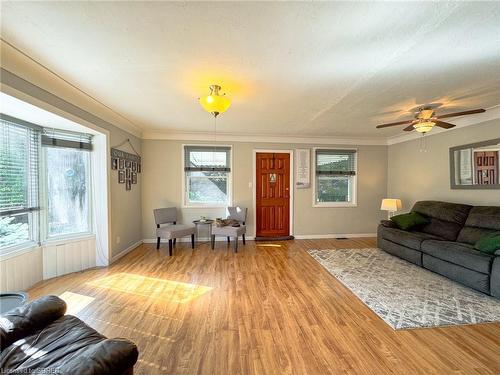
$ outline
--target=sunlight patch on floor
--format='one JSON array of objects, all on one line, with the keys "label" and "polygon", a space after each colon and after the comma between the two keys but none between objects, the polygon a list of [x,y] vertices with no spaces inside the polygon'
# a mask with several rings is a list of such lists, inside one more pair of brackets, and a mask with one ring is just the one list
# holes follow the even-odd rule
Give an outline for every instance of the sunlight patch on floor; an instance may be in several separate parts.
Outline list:
[{"label": "sunlight patch on floor", "polygon": [[62,299],[62,300],[66,302],[67,307],[66,314],[69,315],[75,315],[95,300],[95,298],[76,293],[71,292],[67,291],[58,296]]},{"label": "sunlight patch on floor", "polygon": [[142,337],[152,337],[153,339],[157,339],[164,340],[170,342],[176,342],[176,340],[172,338],[155,334],[147,331],[136,328],[131,327],[121,324],[93,317],[87,317],[86,320],[89,321],[94,321],[100,324],[103,324],[115,328],[128,330],[138,334]]},{"label": "sunlight patch on floor", "polygon": [[143,276],[129,273],[120,273],[98,279],[85,284],[97,287],[110,289],[115,291],[168,301],[170,302],[185,303],[190,301],[212,290],[213,288],[199,285]]}]

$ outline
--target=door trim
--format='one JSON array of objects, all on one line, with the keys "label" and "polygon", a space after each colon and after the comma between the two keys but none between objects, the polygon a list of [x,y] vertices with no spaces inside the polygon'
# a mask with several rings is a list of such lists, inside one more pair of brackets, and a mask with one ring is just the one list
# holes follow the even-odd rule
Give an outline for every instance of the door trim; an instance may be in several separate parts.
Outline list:
[{"label": "door trim", "polygon": [[256,221],[257,217],[256,212],[256,157],[257,153],[288,153],[290,156],[290,181],[289,214],[289,236],[294,236],[294,192],[295,188],[294,179],[294,149],[253,149],[253,169],[252,176],[253,174],[252,190],[253,212],[253,217],[254,237],[256,234]]}]

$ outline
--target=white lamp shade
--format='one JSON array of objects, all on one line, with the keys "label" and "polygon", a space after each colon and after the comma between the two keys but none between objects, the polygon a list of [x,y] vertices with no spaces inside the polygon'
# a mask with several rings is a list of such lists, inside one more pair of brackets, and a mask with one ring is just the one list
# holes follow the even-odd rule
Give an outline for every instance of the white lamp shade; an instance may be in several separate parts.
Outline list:
[{"label": "white lamp shade", "polygon": [[381,205],[381,210],[389,211],[393,212],[401,210],[402,206],[401,200],[399,199],[383,199]]}]

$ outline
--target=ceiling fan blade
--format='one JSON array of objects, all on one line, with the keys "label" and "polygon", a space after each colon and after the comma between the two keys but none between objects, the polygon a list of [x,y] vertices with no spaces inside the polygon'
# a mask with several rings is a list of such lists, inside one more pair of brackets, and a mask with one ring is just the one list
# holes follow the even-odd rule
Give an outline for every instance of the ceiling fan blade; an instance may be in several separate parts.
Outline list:
[{"label": "ceiling fan blade", "polygon": [[415,122],[415,120],[407,120],[405,121],[396,122],[392,123],[388,123],[375,126],[377,127],[375,128],[382,128],[394,126],[406,124],[410,124]]},{"label": "ceiling fan blade", "polygon": [[443,118],[447,118],[451,117],[467,115],[479,113],[482,113],[486,111],[485,109],[473,109],[475,110],[471,110],[460,112],[451,113],[437,116],[435,117],[439,119]]},{"label": "ceiling fan blade", "polygon": [[455,127],[456,125],[449,123],[438,120],[436,120],[434,121],[436,126],[446,129],[449,129]]},{"label": "ceiling fan blade", "polygon": [[414,127],[412,123],[411,125],[403,129],[405,131],[413,131],[414,129]]}]

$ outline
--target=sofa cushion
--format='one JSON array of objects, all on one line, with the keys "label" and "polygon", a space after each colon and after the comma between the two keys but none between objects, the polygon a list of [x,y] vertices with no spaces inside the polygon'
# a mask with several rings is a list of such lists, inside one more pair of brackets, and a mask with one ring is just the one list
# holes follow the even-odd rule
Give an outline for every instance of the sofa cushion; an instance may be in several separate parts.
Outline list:
[{"label": "sofa cushion", "polygon": [[[106,338],[74,316],[66,315],[51,323],[42,329],[20,339],[2,351],[0,359],[1,367],[17,373],[34,373],[39,369],[44,369],[45,373],[68,374],[121,374],[134,365],[137,358],[137,349],[133,343],[127,341],[127,345],[119,344],[102,344]],[[119,352],[111,350],[118,348]],[[119,358],[119,363],[115,360]]]},{"label": "sofa cushion", "polygon": [[430,223],[419,228],[419,231],[440,237],[450,241],[455,241],[460,231],[463,227],[467,219],[469,212],[472,208],[472,206],[438,201],[419,201],[413,206],[412,210],[430,218]]},{"label": "sofa cushion", "polygon": [[395,228],[391,228],[380,226],[379,229],[379,233],[382,237],[382,238],[390,241],[394,243],[399,244],[412,249],[420,250],[422,241],[432,239],[437,240],[441,239],[439,237],[432,235],[426,233],[405,231],[400,229]]},{"label": "sofa cushion", "polygon": [[379,248],[383,250],[388,253],[420,266],[422,266],[422,254],[419,250],[411,249],[382,238],[378,238],[377,244]]},{"label": "sofa cushion", "polygon": [[419,228],[420,231],[426,233],[437,236],[449,241],[455,241],[462,228],[462,226],[458,224],[441,220],[434,218],[430,218],[430,223],[423,226]]},{"label": "sofa cushion", "polygon": [[490,292],[490,276],[486,274],[467,269],[462,267],[437,258],[427,254],[423,253],[422,258],[422,263],[423,267],[476,290],[489,294]]},{"label": "sofa cushion", "polygon": [[486,274],[490,273],[493,256],[482,253],[474,249],[472,245],[449,241],[426,240],[422,244],[421,251],[424,253],[445,261],[461,266],[468,269]]},{"label": "sofa cushion", "polygon": [[490,229],[500,231],[500,206],[474,206],[471,210],[466,221],[465,226],[470,227],[476,227]]},{"label": "sofa cushion", "polygon": [[492,206],[476,206],[471,209],[464,228],[460,232],[458,236],[457,241],[471,244],[475,244],[480,238],[484,236],[500,230],[500,207]]},{"label": "sofa cushion", "polygon": [[466,243],[472,245],[478,242],[480,238],[491,234],[497,232],[496,230],[476,227],[469,227],[465,226],[460,232],[457,238],[457,242]]},{"label": "sofa cushion", "polygon": [[412,210],[426,216],[453,223],[463,226],[467,219],[472,206],[468,205],[445,202],[437,201],[419,201],[414,204]]}]

